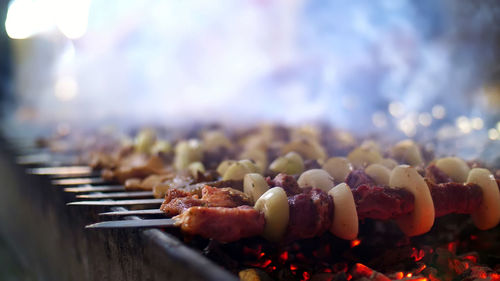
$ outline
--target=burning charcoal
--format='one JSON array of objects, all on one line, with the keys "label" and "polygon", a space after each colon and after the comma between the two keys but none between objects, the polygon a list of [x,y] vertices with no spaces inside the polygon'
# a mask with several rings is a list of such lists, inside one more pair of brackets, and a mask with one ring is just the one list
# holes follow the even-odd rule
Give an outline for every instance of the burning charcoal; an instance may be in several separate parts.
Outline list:
[{"label": "burning charcoal", "polygon": [[355,280],[367,280],[386,281],[392,280],[386,276],[385,275],[370,268],[362,264],[358,263],[353,266],[353,267],[351,271],[352,279]]},{"label": "burning charcoal", "polygon": [[266,273],[261,270],[257,269],[246,269],[239,272],[238,275],[241,281],[272,281],[272,280]]}]

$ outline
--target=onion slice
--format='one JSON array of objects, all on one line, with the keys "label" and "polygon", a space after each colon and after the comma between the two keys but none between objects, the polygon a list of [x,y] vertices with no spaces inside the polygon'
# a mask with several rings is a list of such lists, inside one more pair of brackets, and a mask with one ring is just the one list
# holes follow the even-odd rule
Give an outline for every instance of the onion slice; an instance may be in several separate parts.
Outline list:
[{"label": "onion slice", "polygon": [[277,242],[282,238],[288,225],[289,219],[289,208],[287,195],[283,188],[279,187],[273,187],[265,192],[256,202],[254,208],[262,212],[264,215],[266,222],[263,234],[264,237],[270,241]]},{"label": "onion slice", "polygon": [[413,168],[407,165],[399,165],[392,170],[389,182],[389,186],[393,188],[398,187],[406,189],[413,194],[415,199],[414,210],[410,213],[397,219],[396,221],[401,230],[408,236],[415,236],[423,234],[429,231],[433,225],[435,217],[435,212],[433,203],[429,188],[422,177],[418,173],[415,168]]},{"label": "onion slice", "polygon": [[332,224],[330,228],[330,232],[341,239],[352,240],[356,238],[358,234],[358,219],[355,202],[350,188],[346,183],[341,183],[330,190],[328,194],[333,197],[334,205],[334,215]]},{"label": "onion slice", "polygon": [[479,185],[483,194],[483,199],[481,204],[475,212],[471,214],[472,219],[477,228],[484,230],[490,229],[496,226],[500,221],[500,193],[495,178],[487,169],[479,168],[474,168],[468,173],[467,183],[471,183]]},{"label": "onion slice", "polygon": [[389,185],[389,182],[391,170],[388,168],[382,165],[383,164],[374,163],[365,168],[365,173],[372,178],[377,185],[385,186]]}]

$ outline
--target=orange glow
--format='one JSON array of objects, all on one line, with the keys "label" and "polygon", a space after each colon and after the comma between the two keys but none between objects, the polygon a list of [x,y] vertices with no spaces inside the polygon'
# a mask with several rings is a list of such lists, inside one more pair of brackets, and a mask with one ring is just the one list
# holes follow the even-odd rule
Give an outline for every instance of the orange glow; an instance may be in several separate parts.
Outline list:
[{"label": "orange glow", "polygon": [[492,273],[491,275],[490,273],[491,280],[494,281],[500,281],[500,274],[496,273]]},{"label": "orange glow", "polygon": [[265,261],[262,265],[263,269],[264,268],[270,265],[272,261],[269,259]]},{"label": "orange glow", "polygon": [[427,265],[423,264],[414,272],[417,274],[418,274],[423,271],[426,267],[426,266]]},{"label": "orange glow", "polygon": [[463,256],[462,259],[467,260],[473,263],[477,263],[478,261],[478,257],[474,255],[465,255],[467,256]]},{"label": "orange glow", "polygon": [[366,266],[362,264],[358,263],[356,265],[355,263],[354,270],[355,272],[362,276],[368,277],[372,275],[373,271],[373,270]]},{"label": "orange glow", "polygon": [[352,240],[350,244],[351,248],[355,247],[359,245],[360,245],[361,241],[362,240],[356,239],[354,240]]},{"label": "orange glow", "polygon": [[414,275],[411,273],[409,273],[405,276],[408,278],[412,277]]},{"label": "orange glow", "polygon": [[261,252],[259,257],[261,258],[265,256],[265,253],[263,252]]},{"label": "orange glow", "polygon": [[397,272],[395,275],[395,279],[399,279],[398,280],[403,278],[404,277],[404,273],[402,272]]},{"label": "orange glow", "polygon": [[290,270],[295,271],[299,268],[298,267],[292,264],[291,266],[290,264]]},{"label": "orange glow", "polygon": [[352,279],[352,275],[348,274],[347,275],[347,279],[348,281]]},{"label": "orange glow", "polygon": [[418,278],[412,279],[412,281],[427,281],[429,280],[425,277],[422,277]]},{"label": "orange glow", "polygon": [[289,252],[285,251],[281,253],[279,257],[282,262],[284,262],[288,260],[288,253]]},{"label": "orange glow", "polygon": [[415,249],[417,248],[412,248],[412,252],[411,257],[413,257],[415,261],[419,261],[422,260],[425,255],[425,254],[424,250],[420,249],[420,250]]},{"label": "orange glow", "polygon": [[470,267],[469,262],[463,262],[464,268],[467,269]]},{"label": "orange glow", "polygon": [[479,273],[479,277],[483,279],[487,277],[487,276],[486,272],[482,271]]},{"label": "orange glow", "polygon": [[449,243],[448,243],[447,247],[448,251],[453,252],[451,253],[455,253],[458,245],[458,242],[451,242]]}]

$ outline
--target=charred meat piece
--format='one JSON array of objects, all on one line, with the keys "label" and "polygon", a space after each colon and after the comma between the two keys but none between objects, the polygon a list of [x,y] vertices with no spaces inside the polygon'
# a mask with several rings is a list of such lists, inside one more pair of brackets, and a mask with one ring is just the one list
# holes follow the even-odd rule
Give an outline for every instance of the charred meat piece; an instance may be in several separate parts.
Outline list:
[{"label": "charred meat piece", "polygon": [[202,200],[206,201],[208,207],[235,207],[243,205],[252,205],[250,198],[244,193],[235,189],[226,187],[227,188],[217,188],[206,185],[202,190]]},{"label": "charred meat piece", "polygon": [[290,196],[302,193],[302,189],[298,186],[297,180],[293,176],[282,173],[276,175],[274,179],[271,180],[271,178],[267,176],[266,180],[268,183],[270,187],[282,187],[285,191],[288,197],[289,196]]},{"label": "charred meat piece", "polygon": [[133,178],[138,178],[142,179],[152,174],[165,174],[171,171],[166,170],[162,159],[157,156],[153,156],[149,157],[141,154],[133,154],[128,157],[124,159],[120,162],[119,166],[113,169],[104,169],[102,172],[102,177],[107,180],[116,181],[123,183],[128,179]]},{"label": "charred meat piece", "polygon": [[372,178],[367,175],[364,171],[363,169],[358,169],[350,172],[346,179],[346,183],[351,189],[355,189],[361,185],[367,185],[371,186],[375,185],[375,183]]},{"label": "charred meat piece", "polygon": [[243,181],[241,180],[219,180],[217,181],[213,181],[205,183],[207,185],[213,187],[221,188],[226,187],[230,187],[237,190],[242,191],[243,189]]},{"label": "charred meat piece", "polygon": [[445,173],[434,164],[430,164],[426,169],[426,171],[425,175],[428,180],[432,182],[437,184],[444,183],[452,182],[452,179]]},{"label": "charred meat piece", "polygon": [[158,185],[166,181],[167,180],[175,178],[175,174],[171,173],[172,174],[156,175],[157,174],[150,175],[143,179],[142,180],[138,178],[131,178],[126,180],[124,186],[125,184],[125,189],[130,190],[153,190],[154,186]]},{"label": "charred meat piece", "polygon": [[434,204],[435,212],[435,216],[438,217],[453,213],[460,214],[471,214],[481,205],[483,197],[481,188],[478,185],[470,183],[466,184],[451,182],[442,183],[438,184],[427,181],[428,186],[429,186]]},{"label": "charred meat piece", "polygon": [[288,227],[285,236],[285,241],[291,241],[319,236],[329,229],[333,219],[334,204],[332,198],[322,190],[314,188],[305,188],[302,193],[288,197],[289,210],[290,214]]},{"label": "charred meat piece", "polygon": [[178,220],[178,224],[183,232],[192,235],[199,235],[203,237],[213,239],[222,242],[232,242],[242,238],[260,235],[264,231],[265,220],[264,215],[250,206],[242,206],[235,208],[213,207],[194,207],[190,208],[174,218]]},{"label": "charred meat piece", "polygon": [[165,199],[160,208],[164,212],[169,216],[173,216],[183,212],[188,209],[194,206],[202,206],[206,203],[202,200],[201,200],[197,194],[179,189],[169,189],[166,194]]},{"label": "charred meat piece", "polygon": [[197,206],[210,207],[228,207],[226,208],[237,207],[243,205],[251,205],[251,200],[247,195],[237,190],[230,188],[217,188],[206,185],[202,188],[202,195],[200,200],[199,195],[196,191],[186,191],[179,189],[168,189],[165,199],[160,209],[170,216],[179,214],[191,207]]},{"label": "charred meat piece", "polygon": [[414,209],[414,197],[412,193],[404,189],[391,188],[387,187],[382,187],[374,185],[362,184],[356,188],[352,189],[352,191],[359,219],[363,219],[367,218],[381,220],[387,220],[396,218],[409,213]]}]

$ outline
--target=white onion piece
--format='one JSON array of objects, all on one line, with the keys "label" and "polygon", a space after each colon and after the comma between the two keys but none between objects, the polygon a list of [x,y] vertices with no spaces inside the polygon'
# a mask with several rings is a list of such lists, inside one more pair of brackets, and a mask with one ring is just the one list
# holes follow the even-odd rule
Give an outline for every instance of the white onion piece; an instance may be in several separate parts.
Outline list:
[{"label": "white onion piece", "polygon": [[356,238],[358,234],[358,223],[359,225],[355,202],[350,188],[347,184],[341,183],[330,190],[328,194],[333,197],[334,205],[334,216],[332,224],[330,228],[330,232],[336,236],[342,239],[348,240],[352,240]]},{"label": "white onion piece", "polygon": [[462,183],[466,181],[469,173],[470,169],[465,161],[457,157],[447,157],[436,160],[435,166],[441,170],[451,178],[454,182],[458,182]]},{"label": "white onion piece", "polygon": [[237,161],[247,167],[248,170],[253,173],[259,173],[259,168],[255,163],[250,160],[246,159],[242,159],[244,160]]},{"label": "white onion piece", "polygon": [[323,170],[327,171],[333,178],[336,182],[345,182],[346,179],[349,174],[352,170],[353,169],[351,164],[347,158],[341,157],[335,157],[328,159],[324,165],[322,166]]},{"label": "white onion piece", "polygon": [[378,162],[378,163],[390,169],[391,170],[398,165],[398,162],[393,159],[389,158],[385,158]]},{"label": "white onion piece", "polygon": [[482,203],[479,208],[475,212],[471,214],[472,219],[474,223],[479,229],[484,230],[490,229],[496,226],[500,221],[500,193],[495,178],[487,169],[479,168],[475,168],[470,171],[467,179],[467,183],[473,183],[479,185],[482,191],[483,195]]},{"label": "white onion piece", "polygon": [[418,173],[415,168],[405,165],[399,165],[392,170],[389,181],[389,186],[394,188],[397,187],[404,188],[413,194],[415,199],[414,204],[414,209],[411,213],[398,218],[396,221],[402,231],[408,236],[416,236],[428,232],[431,228],[434,222],[435,212],[433,203],[429,188],[422,177]]},{"label": "white onion piece", "polygon": [[365,173],[372,178],[377,185],[381,185],[385,186],[389,185],[389,181],[391,170],[381,164],[375,163],[376,164],[372,164],[365,168]]},{"label": "white onion piece", "polygon": [[406,163],[412,166],[417,166],[423,163],[423,159],[421,154],[420,149],[413,141],[408,139],[409,140],[404,140],[399,142],[393,147],[392,151],[393,157],[400,160],[404,163]]},{"label": "white onion piece", "polygon": [[302,157],[298,153],[294,152],[290,152],[283,156],[276,159],[270,164],[269,168],[272,172],[279,173],[284,173],[290,175],[299,174],[304,171],[304,162]]},{"label": "white onion piece", "polygon": [[309,187],[317,188],[327,192],[334,187],[334,180],[329,173],[324,170],[320,169],[313,169],[303,172],[297,181],[298,185],[302,188]]},{"label": "white onion piece", "polygon": [[250,173],[245,175],[243,182],[243,187],[244,193],[248,195],[252,200],[252,202],[254,202],[258,200],[264,192],[265,193],[269,188],[269,187],[264,177],[261,175],[257,173]]},{"label": "white onion piece", "polygon": [[264,193],[256,202],[254,208],[262,212],[264,215],[266,222],[264,229],[263,236],[270,241],[277,242],[282,238],[288,225],[289,219],[289,207],[286,193],[282,187],[273,187]]},{"label": "white onion piece", "polygon": [[245,163],[235,162],[228,167],[224,173],[222,180],[242,180],[247,173],[251,173],[252,172],[249,167]]},{"label": "white onion piece", "polygon": [[232,160],[223,160],[218,166],[216,170],[217,172],[220,176],[224,176],[224,174],[229,167],[230,166],[238,161]]},{"label": "white onion piece", "polygon": [[348,159],[352,164],[354,166],[358,168],[366,167],[367,165],[380,162],[383,159],[379,151],[372,148],[360,147],[358,147],[350,152],[347,157]]}]

